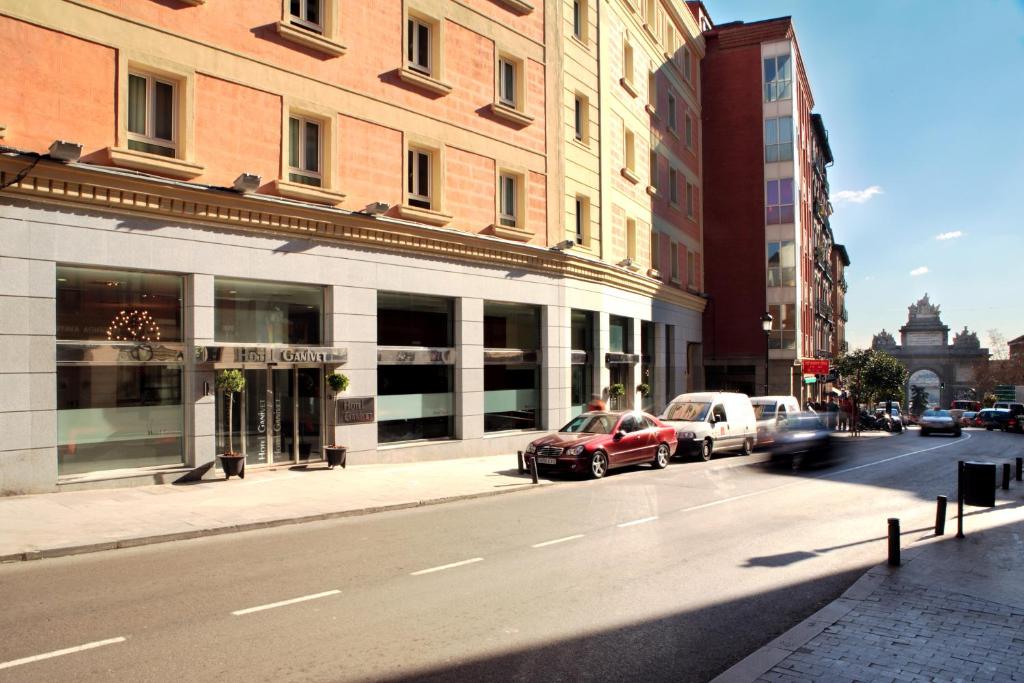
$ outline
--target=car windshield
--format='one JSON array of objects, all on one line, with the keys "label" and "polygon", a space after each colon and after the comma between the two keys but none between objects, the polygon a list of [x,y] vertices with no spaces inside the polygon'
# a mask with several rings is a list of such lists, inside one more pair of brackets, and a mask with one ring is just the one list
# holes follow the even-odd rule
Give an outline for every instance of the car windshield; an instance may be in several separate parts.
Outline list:
[{"label": "car windshield", "polygon": [[766,403],[764,404],[753,404],[754,415],[756,420],[769,419],[775,417],[776,407],[774,403]]},{"label": "car windshield", "polygon": [[945,410],[929,410],[924,413],[922,417],[950,417],[950,413]]},{"label": "car windshield", "polygon": [[610,434],[615,422],[614,416],[606,414],[585,414],[578,415],[558,431],[562,432],[579,433]]},{"label": "car windshield", "polygon": [[705,419],[710,409],[710,402],[703,402],[682,401],[669,404],[661,415],[661,419],[669,420],[688,421],[701,421]]}]

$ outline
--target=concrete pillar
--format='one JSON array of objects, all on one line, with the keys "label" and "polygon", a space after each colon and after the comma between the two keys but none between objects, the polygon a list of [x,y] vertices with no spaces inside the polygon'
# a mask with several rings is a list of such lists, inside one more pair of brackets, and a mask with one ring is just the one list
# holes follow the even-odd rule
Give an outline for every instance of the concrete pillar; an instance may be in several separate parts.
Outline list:
[{"label": "concrete pillar", "polygon": [[595,317],[596,329],[596,338],[594,366],[595,375],[594,382],[594,393],[600,395],[606,403],[609,402],[608,389],[610,382],[610,371],[605,361],[606,355],[610,350],[610,314],[605,311],[599,311]]},{"label": "concrete pillar", "polygon": [[455,380],[455,437],[464,440],[482,438],[484,431],[484,366],[483,299],[462,297],[455,301],[455,333],[456,355]]},{"label": "concrete pillar", "polygon": [[541,318],[542,379],[543,392],[541,402],[543,411],[537,428],[551,430],[561,427],[569,420],[571,387],[571,309],[561,306],[543,306]]},{"label": "concrete pillar", "polygon": [[191,467],[197,467],[214,461],[216,454],[216,403],[215,374],[210,368],[200,369],[195,362],[194,348],[213,344],[215,335],[215,311],[214,276],[195,274],[185,277],[183,300],[184,338],[193,345],[186,347],[183,386],[185,417],[185,464]]},{"label": "concrete pillar", "polygon": [[[640,395],[636,390],[637,385],[641,382],[640,374],[641,364],[639,361],[629,367],[629,379],[626,385],[626,405],[630,406],[634,410],[642,410],[642,401]],[[630,327],[631,337],[631,341],[630,352],[638,355],[642,353],[642,320],[639,318],[632,318]]]},{"label": "concrete pillar", "polygon": [[[350,385],[341,397],[377,397],[377,293],[375,289],[341,286],[329,286],[326,293],[325,312],[325,343],[330,346],[347,349],[348,359],[344,365],[327,367],[326,372],[339,371],[349,377]],[[323,395],[325,399],[325,444],[330,445],[342,445],[348,448],[348,462],[356,464],[377,462],[377,422],[361,424],[336,425],[336,400],[330,390],[325,387]]]},{"label": "concrete pillar", "polygon": [[54,262],[24,258],[0,258],[0,387],[0,435],[0,495],[16,494],[54,490],[57,482],[57,415],[55,350],[56,318],[56,275]]},{"label": "concrete pillar", "polygon": [[663,408],[671,397],[667,395],[667,369],[665,365],[666,357],[666,336],[664,323],[654,323],[654,335],[652,373],[651,383],[654,408],[657,411]]}]

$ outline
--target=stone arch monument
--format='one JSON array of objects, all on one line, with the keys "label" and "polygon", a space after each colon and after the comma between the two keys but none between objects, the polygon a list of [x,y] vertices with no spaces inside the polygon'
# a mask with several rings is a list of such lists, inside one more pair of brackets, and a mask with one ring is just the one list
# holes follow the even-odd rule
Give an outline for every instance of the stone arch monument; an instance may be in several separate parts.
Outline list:
[{"label": "stone arch monument", "polygon": [[989,350],[981,347],[977,335],[965,326],[961,332],[955,334],[951,345],[948,340],[949,328],[941,320],[939,306],[931,303],[926,292],[923,298],[908,307],[908,320],[900,329],[901,344],[884,329],[872,339],[872,349],[884,351],[899,359],[907,369],[910,377],[905,391],[908,402],[911,395],[909,386],[916,384],[924,387],[929,395],[929,402],[947,408],[954,399],[982,399],[975,395],[973,367],[977,362],[989,359]]}]

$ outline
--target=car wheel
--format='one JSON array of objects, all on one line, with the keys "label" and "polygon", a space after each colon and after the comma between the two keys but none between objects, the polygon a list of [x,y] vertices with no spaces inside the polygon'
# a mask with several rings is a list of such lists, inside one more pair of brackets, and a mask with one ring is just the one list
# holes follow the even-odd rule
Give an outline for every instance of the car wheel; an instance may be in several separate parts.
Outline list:
[{"label": "car wheel", "polygon": [[993,427],[991,426],[986,426],[986,430],[989,431],[993,431]]},{"label": "car wheel", "polygon": [[962,432],[960,429],[956,429],[953,434],[955,438],[960,438],[962,434]]},{"label": "car wheel", "polygon": [[670,458],[670,450],[667,444],[662,443],[658,445],[653,462],[653,467],[656,469],[663,469],[668,465]]},{"label": "car wheel", "polygon": [[923,428],[921,428],[920,433],[921,436],[924,437],[929,435],[929,433],[927,429]]},{"label": "car wheel", "polygon": [[754,445],[752,439],[748,438],[744,440],[742,449],[740,454],[746,456],[751,454],[753,450]]},{"label": "car wheel", "polygon": [[605,476],[608,470],[608,459],[606,454],[602,451],[597,451],[592,456],[590,464],[590,477],[594,479],[599,479]]},{"label": "car wheel", "polygon": [[713,443],[711,439],[705,439],[703,443],[700,451],[700,455],[702,460],[707,461],[711,460],[713,453]]}]

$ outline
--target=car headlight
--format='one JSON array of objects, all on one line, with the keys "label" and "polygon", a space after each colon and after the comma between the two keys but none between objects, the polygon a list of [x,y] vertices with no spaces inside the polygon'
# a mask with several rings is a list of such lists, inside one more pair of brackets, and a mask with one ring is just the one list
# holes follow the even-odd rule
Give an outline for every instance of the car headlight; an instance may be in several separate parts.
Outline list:
[{"label": "car headlight", "polygon": [[677,439],[688,440],[693,440],[696,436],[694,432],[690,431],[678,431],[677,434]]},{"label": "car headlight", "polygon": [[536,446],[532,443],[530,443],[526,448],[526,453],[535,453],[536,449]]},{"label": "car headlight", "polygon": [[565,450],[565,454],[569,456],[577,456],[583,453],[585,449],[585,445],[578,445]]}]

